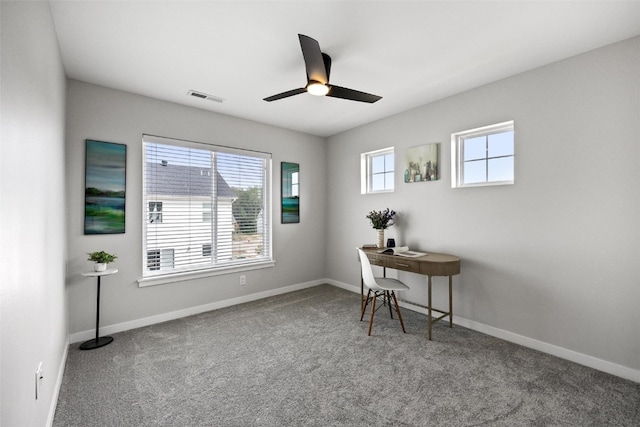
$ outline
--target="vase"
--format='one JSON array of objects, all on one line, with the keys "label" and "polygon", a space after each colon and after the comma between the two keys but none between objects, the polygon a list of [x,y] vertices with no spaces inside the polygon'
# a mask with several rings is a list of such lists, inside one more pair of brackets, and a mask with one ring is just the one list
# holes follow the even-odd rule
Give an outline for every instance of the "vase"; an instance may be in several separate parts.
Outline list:
[{"label": "vase", "polygon": [[95,263],[94,266],[94,271],[97,272],[102,272],[106,270],[107,266],[107,264],[105,263]]},{"label": "vase", "polygon": [[385,247],[384,240],[384,229],[378,229],[377,232],[377,247],[379,248],[383,248]]}]

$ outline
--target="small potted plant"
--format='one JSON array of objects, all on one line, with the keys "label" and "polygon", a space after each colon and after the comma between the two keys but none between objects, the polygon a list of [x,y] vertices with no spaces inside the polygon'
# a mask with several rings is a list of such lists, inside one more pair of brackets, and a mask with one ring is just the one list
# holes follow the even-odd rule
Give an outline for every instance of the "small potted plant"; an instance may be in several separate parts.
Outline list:
[{"label": "small potted plant", "polygon": [[88,260],[94,262],[94,270],[97,272],[101,272],[107,270],[107,265],[115,260],[118,257],[103,251],[94,252],[88,253],[89,257]]},{"label": "small potted plant", "polygon": [[374,229],[378,230],[378,237],[377,248],[384,248],[384,230],[394,224],[394,219],[396,212],[387,208],[383,211],[372,211],[365,217],[370,220],[372,225]]}]

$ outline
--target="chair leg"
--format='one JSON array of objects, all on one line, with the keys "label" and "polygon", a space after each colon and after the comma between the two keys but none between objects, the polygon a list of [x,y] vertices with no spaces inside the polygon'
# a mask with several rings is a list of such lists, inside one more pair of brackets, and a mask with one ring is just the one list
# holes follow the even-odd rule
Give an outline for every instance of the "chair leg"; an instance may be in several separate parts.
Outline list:
[{"label": "chair leg", "polygon": [[367,305],[369,304],[370,300],[371,289],[369,289],[367,294],[365,304],[363,305],[362,310],[360,321],[362,321],[366,310]]},{"label": "chair leg", "polygon": [[392,302],[391,295],[389,291],[385,291],[386,296],[385,300],[388,301],[389,310],[391,319],[393,319]]},{"label": "chair leg", "polygon": [[393,298],[395,305],[396,310],[402,327],[403,333],[406,333],[405,327],[403,321],[399,307],[395,293],[392,290],[391,295]]},{"label": "chair leg", "polygon": [[371,334],[372,327],[375,310],[376,301],[377,297],[376,293],[374,292],[373,300],[372,305],[370,318],[370,322],[368,332],[368,336],[372,335]]}]

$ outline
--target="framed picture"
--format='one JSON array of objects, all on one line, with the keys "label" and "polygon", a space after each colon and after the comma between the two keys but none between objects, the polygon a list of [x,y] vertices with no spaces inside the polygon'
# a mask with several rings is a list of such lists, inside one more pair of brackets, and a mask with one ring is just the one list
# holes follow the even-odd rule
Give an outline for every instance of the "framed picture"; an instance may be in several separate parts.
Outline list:
[{"label": "framed picture", "polygon": [[405,169],[403,173],[403,179],[405,183],[411,183],[429,181],[434,181],[440,179],[439,168],[439,143],[432,143],[430,144],[408,148],[405,152]]},{"label": "framed picture", "polygon": [[288,223],[300,223],[300,203],[299,164],[295,163],[281,162],[281,221],[283,224]]},{"label": "framed picture", "polygon": [[85,212],[84,235],[103,234],[116,234],[125,233],[125,202],[126,180],[126,145],[86,139],[85,179]]}]

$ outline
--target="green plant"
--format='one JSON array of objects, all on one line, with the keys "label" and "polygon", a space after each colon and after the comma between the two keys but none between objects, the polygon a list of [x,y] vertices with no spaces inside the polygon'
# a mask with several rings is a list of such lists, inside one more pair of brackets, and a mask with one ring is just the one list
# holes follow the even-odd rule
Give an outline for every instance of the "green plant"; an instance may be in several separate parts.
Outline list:
[{"label": "green plant", "polygon": [[397,212],[387,209],[383,211],[372,211],[365,217],[370,220],[372,225],[374,229],[385,229],[389,227],[394,224],[393,219]]},{"label": "green plant", "polygon": [[88,259],[89,261],[93,261],[97,263],[105,263],[107,264],[113,262],[117,257],[118,256],[114,255],[108,253],[104,251],[98,251],[94,252],[88,253],[89,257]]}]

